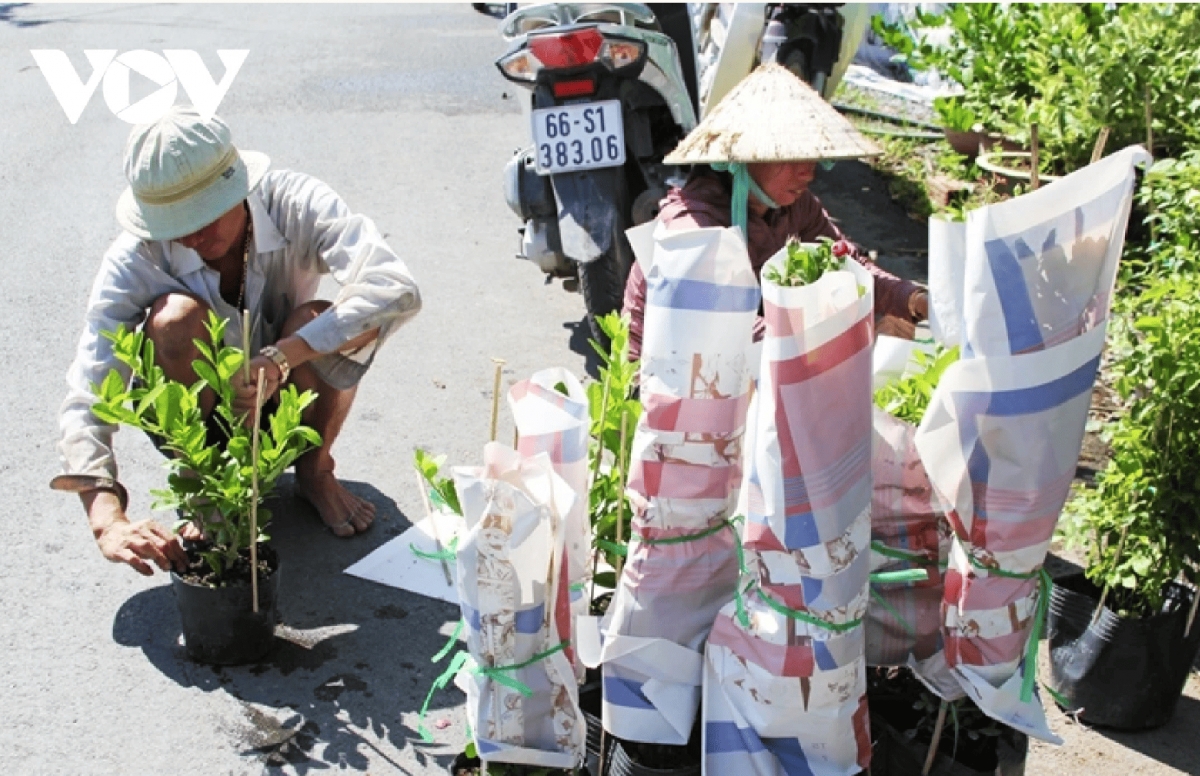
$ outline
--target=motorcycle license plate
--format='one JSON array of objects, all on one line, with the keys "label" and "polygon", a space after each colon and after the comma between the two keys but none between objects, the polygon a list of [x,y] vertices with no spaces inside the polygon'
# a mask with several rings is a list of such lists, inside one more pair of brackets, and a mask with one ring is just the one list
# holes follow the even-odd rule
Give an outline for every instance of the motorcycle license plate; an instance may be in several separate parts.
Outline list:
[{"label": "motorcycle license plate", "polygon": [[624,165],[626,156],[620,100],[603,101],[532,110],[532,132],[535,144],[535,167],[538,174],[543,175]]}]

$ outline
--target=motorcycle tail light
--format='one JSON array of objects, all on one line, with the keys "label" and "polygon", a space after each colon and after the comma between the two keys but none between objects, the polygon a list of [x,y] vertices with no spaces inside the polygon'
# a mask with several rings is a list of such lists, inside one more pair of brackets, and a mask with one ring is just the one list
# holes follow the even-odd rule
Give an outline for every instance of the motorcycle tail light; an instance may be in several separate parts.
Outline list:
[{"label": "motorcycle tail light", "polygon": [[561,98],[565,98],[590,95],[594,93],[595,89],[595,82],[590,79],[562,81],[553,83],[552,90],[555,97]]},{"label": "motorcycle tail light", "polygon": [[593,27],[580,30],[558,34],[551,34],[532,36],[529,41],[529,49],[533,54],[546,68],[559,69],[571,68],[589,64],[595,61],[606,39]]},{"label": "motorcycle tail light", "polygon": [[639,42],[616,40],[607,40],[599,53],[599,58],[607,64],[611,69],[616,70],[634,64],[640,60],[645,52],[645,45]]},{"label": "motorcycle tail light", "polygon": [[532,82],[536,79],[537,73],[543,68],[543,63],[528,49],[522,49],[499,60],[498,65],[502,72],[511,80]]}]

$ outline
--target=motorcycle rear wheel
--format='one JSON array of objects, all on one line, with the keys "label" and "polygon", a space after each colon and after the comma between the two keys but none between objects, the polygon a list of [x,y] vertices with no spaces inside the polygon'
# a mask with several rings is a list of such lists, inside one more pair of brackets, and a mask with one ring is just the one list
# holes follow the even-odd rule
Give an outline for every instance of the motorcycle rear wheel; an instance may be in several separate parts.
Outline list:
[{"label": "motorcycle rear wheel", "polygon": [[622,216],[616,220],[611,247],[601,256],[590,262],[577,264],[580,290],[586,305],[588,322],[593,338],[604,352],[608,351],[610,342],[596,320],[613,311],[620,312],[623,306],[625,285],[633,262],[633,253],[624,231],[628,225]]}]

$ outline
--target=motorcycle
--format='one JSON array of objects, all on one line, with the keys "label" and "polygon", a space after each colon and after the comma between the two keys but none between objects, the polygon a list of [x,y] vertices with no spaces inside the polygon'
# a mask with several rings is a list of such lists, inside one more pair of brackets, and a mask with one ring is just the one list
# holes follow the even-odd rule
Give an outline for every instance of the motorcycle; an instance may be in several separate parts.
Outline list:
[{"label": "motorcycle", "polygon": [[808,83],[826,100],[831,99],[870,24],[871,6],[867,4],[813,3],[748,3],[726,4],[689,4],[696,47],[696,66],[699,77],[698,95],[701,116],[717,104],[734,86],[760,63],[777,62]]},{"label": "motorcycle", "polygon": [[[505,79],[531,90],[528,106],[533,145],[516,153],[505,168],[505,200],[523,222],[520,258],[526,258],[550,276],[577,278],[593,337],[606,346],[607,342],[595,319],[622,307],[625,282],[634,258],[624,231],[654,218],[668,187],[680,182],[682,170],[661,161],[696,124],[695,105],[681,67],[678,47],[649,6],[633,3],[545,3],[518,9],[501,22],[501,34],[511,45],[495,63]],[[677,9],[690,61],[691,44],[685,9]]]}]

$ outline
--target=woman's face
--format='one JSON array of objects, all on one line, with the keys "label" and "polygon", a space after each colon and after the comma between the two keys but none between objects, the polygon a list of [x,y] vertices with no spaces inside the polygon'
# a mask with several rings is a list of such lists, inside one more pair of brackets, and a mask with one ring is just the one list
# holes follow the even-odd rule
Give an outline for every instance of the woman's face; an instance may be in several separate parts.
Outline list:
[{"label": "woman's face", "polygon": [[762,190],[781,207],[786,207],[794,203],[807,188],[814,177],[817,164],[814,160],[795,162],[754,163],[748,165],[749,173]]}]

